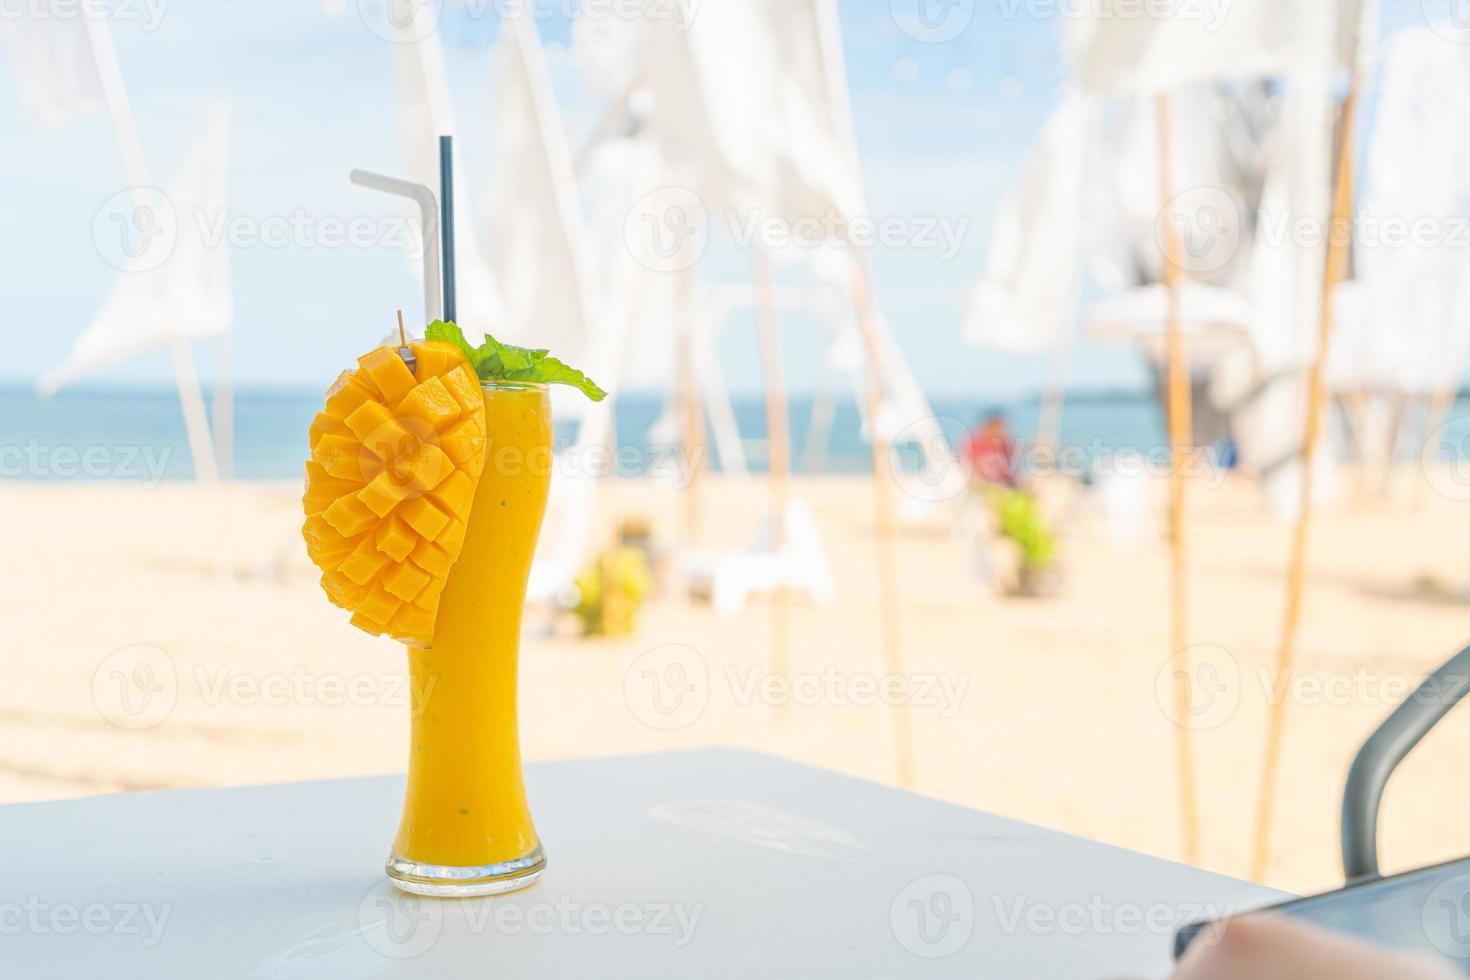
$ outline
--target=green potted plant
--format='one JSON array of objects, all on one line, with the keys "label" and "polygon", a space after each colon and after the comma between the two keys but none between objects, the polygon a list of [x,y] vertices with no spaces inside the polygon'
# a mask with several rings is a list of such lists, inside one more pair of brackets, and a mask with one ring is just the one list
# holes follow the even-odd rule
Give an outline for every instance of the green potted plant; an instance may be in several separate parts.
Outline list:
[{"label": "green potted plant", "polygon": [[1017,593],[1026,596],[1040,596],[1054,594],[1059,585],[1057,570],[1056,538],[1047,522],[1035,497],[1020,490],[1008,490],[999,495],[996,506],[1000,534],[1018,546],[1020,558],[1017,580]]}]

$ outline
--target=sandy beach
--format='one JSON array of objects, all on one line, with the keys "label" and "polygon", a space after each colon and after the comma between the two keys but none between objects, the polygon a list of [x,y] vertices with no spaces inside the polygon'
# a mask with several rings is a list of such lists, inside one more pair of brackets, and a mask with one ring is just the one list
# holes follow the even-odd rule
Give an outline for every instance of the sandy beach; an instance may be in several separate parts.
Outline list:
[{"label": "sandy beach", "polygon": [[[243,483],[214,498],[190,486],[0,484],[6,560],[0,567],[0,609],[11,628],[0,708],[0,803],[138,790],[296,780],[396,771],[404,764],[408,709],[401,648],[356,632],[321,597],[300,543],[296,486]],[[888,688],[914,725],[919,793],[1173,859],[1180,855],[1168,672],[1166,548],[1153,533],[1134,551],[1114,548],[1095,495],[1067,487],[1050,496],[1062,530],[1065,584],[1055,599],[1000,598],[974,579],[973,558],[937,519],[901,532],[898,565],[906,675]],[[858,477],[798,478],[794,494],[811,505],[837,581],[836,605],[792,605],[790,688],[770,676],[771,605],[759,600],[731,618],[667,592],[650,601],[634,639],[589,642],[535,614],[523,649],[522,728],[526,756],[540,760],[717,744],[751,748],[882,782],[895,781],[889,708],[883,706],[871,483]],[[1470,607],[1457,594],[1470,572],[1470,507],[1413,485],[1418,473],[1405,473],[1396,502],[1328,507],[1315,524],[1297,676],[1287,688],[1290,720],[1270,885],[1305,891],[1339,884],[1337,802],[1354,749],[1420,677],[1470,639]],[[1207,868],[1241,877],[1248,867],[1274,647],[1280,626],[1288,526],[1264,513],[1248,484],[1194,490],[1190,517],[1191,621],[1200,705],[1194,717]],[[1470,852],[1459,764],[1470,750],[1470,712],[1459,711],[1434,733],[1394,779],[1382,819],[1385,866],[1403,868]],[[762,484],[711,477],[701,500],[710,547],[744,539],[763,501]],[[629,479],[605,485],[598,527],[635,514],[652,520],[660,541],[673,541],[680,505],[668,485]],[[655,686],[669,676],[693,685],[694,698],[671,713]],[[362,814],[389,835],[397,814]],[[232,554],[227,568],[210,559],[217,549]]]}]

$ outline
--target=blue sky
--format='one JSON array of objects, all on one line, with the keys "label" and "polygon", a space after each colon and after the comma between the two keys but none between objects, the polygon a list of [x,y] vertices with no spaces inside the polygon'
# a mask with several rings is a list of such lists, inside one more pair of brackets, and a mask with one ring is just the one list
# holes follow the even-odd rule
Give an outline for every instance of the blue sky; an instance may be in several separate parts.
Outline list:
[{"label": "blue sky", "polygon": [[[985,259],[989,224],[1000,197],[1019,175],[1028,149],[1057,95],[1061,70],[1054,17],[1004,16],[1015,4],[978,0],[968,29],[941,44],[917,40],[903,30],[894,11],[918,0],[839,0],[866,188],[873,215],[949,215],[970,222],[961,250],[948,262],[929,250],[880,250],[873,256],[880,296],[922,383],[933,392],[989,399],[1014,396],[1039,387],[1044,367],[1038,358],[972,350],[959,339],[965,295]],[[164,184],[200,128],[212,94],[225,92],[233,102],[231,212],[258,220],[298,212],[348,216],[392,211],[345,180],[350,167],[402,171],[392,99],[392,50],[364,25],[355,0],[338,17],[326,13],[321,0],[274,0],[268,5],[225,0],[151,0],[167,3],[154,31],[122,19],[112,29],[155,183]],[[100,205],[125,186],[107,122],[101,116],[58,130],[35,129],[22,117],[8,65],[0,67],[0,200],[8,232],[0,238],[0,279],[7,355],[0,364],[0,382],[27,382],[64,356],[74,334],[94,314],[115,274],[92,245],[92,222]],[[363,248],[249,247],[233,252],[238,371],[242,384],[319,386],[387,330],[387,311],[412,304],[418,292],[399,253],[387,244]],[[467,156],[473,161],[489,127],[489,45],[498,30],[490,0],[443,0],[451,83]],[[542,22],[568,136],[576,147],[601,113],[605,96],[586,90],[566,50],[567,23],[556,17]],[[1133,354],[1121,348],[1087,345],[1075,361],[1073,384],[1094,387],[1141,384],[1143,377]],[[146,354],[99,375],[102,382],[168,382],[167,357]],[[727,342],[732,388],[750,391],[759,385],[755,354],[737,331]],[[815,341],[796,337],[787,351],[792,388],[809,387],[798,365],[810,363]],[[1385,0],[1385,29],[1420,19],[1420,0]],[[143,0],[112,0],[136,11]],[[368,13],[379,0],[359,0]]]}]

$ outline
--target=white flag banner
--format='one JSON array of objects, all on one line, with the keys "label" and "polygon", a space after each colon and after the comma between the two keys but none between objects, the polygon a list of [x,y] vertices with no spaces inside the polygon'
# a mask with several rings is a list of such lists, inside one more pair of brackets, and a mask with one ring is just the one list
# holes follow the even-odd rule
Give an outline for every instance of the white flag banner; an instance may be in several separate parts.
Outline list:
[{"label": "white flag banner", "polygon": [[1278,75],[1305,64],[1321,64],[1339,41],[1333,19],[1340,0],[1237,0],[1219,5],[1183,0],[1160,0],[1151,4],[1132,0],[1086,0],[1066,22],[1065,44],[1078,86],[1087,93],[1098,95],[1156,92],[1201,82]]},{"label": "white flag banner", "polygon": [[553,350],[561,358],[588,364],[592,337],[586,265],[583,253],[586,238],[572,159],[555,102],[549,72],[532,16],[525,13],[504,16],[495,51],[495,149],[491,170],[489,261],[500,290],[505,319],[490,330],[503,340]]},{"label": "white flag banner", "polygon": [[[433,0],[388,0],[388,25],[392,33],[397,82],[396,101],[399,130],[408,167],[408,179],[433,189],[437,199],[440,194],[439,135],[458,136]],[[465,169],[456,166],[455,208],[456,294],[459,320],[469,331],[490,330],[504,319],[504,309],[477,234],[475,205]],[[423,243],[418,240],[419,226],[417,220],[410,224],[413,240],[406,257],[414,276],[422,278]]]},{"label": "white flag banner", "polygon": [[1045,350],[1063,342],[1075,323],[1087,162],[1087,125],[1089,114],[1085,98],[1073,95],[1065,99],[1046,123],[1040,141],[1026,163],[1021,184],[1003,200],[992,229],[985,274],[970,295],[966,317],[965,337],[974,346],[1023,351]]},{"label": "white flag banner", "polygon": [[1329,381],[1336,388],[1387,389],[1415,394],[1429,394],[1454,385],[1462,375],[1470,349],[1470,183],[1464,163],[1470,153],[1470,46],[1450,43],[1429,27],[1399,31],[1385,47],[1369,155],[1368,182],[1361,200],[1356,231],[1356,281],[1345,287],[1336,306],[1341,318],[1329,360]]},{"label": "white flag banner", "polygon": [[91,15],[83,6],[46,0],[29,0],[21,16],[0,16],[0,34],[15,70],[20,100],[29,117],[42,126],[58,127],[94,113],[105,105],[106,97],[97,65],[96,32],[109,30],[106,21]]},{"label": "white flag banner", "polygon": [[[585,183],[589,213],[590,266],[594,279],[593,293],[598,297],[598,329],[609,336],[600,341],[606,353],[595,361],[599,383],[634,388],[656,388],[675,375],[676,337],[690,314],[681,299],[681,276],[654,252],[650,234],[667,218],[665,190],[674,180],[657,144],[644,132],[603,142],[589,158]],[[611,381],[602,380],[606,371]]]},{"label": "white flag banner", "polygon": [[[824,229],[867,218],[835,0],[703,0],[695,5],[645,0],[634,31],[578,27],[579,59],[592,66],[605,83],[628,71],[618,88],[647,90],[653,107],[648,129],[675,180],[667,191],[698,199],[677,209],[686,219],[691,208],[716,218],[731,212],[735,222],[775,219],[796,233],[799,223]],[[943,441],[924,397],[875,300],[873,316],[886,417],[876,421],[885,431],[902,432],[933,448]],[[850,290],[853,264],[846,248],[810,248],[771,248],[778,258],[810,257],[817,277]],[[619,44],[616,53],[593,57],[593,40],[610,37]],[[697,228],[666,228],[682,234]]]},{"label": "white flag banner", "polygon": [[834,211],[846,218],[860,215],[864,207],[851,130],[850,111],[835,8],[830,0],[703,0],[686,20],[657,12],[678,7],[651,1],[641,23],[639,68],[656,104],[654,130],[672,166],[689,172],[713,208],[732,208],[793,221]]},{"label": "white flag banner", "polygon": [[[166,230],[171,247],[143,255],[147,267],[121,272],[94,320],[78,335],[66,360],[41,376],[36,389],[49,395],[82,376],[121,359],[179,341],[218,336],[231,329],[233,317],[228,244],[222,232],[228,200],[228,109],[220,102],[211,108],[208,128],[192,148],[166,196]],[[153,215],[158,209],[154,202],[137,206]]]}]

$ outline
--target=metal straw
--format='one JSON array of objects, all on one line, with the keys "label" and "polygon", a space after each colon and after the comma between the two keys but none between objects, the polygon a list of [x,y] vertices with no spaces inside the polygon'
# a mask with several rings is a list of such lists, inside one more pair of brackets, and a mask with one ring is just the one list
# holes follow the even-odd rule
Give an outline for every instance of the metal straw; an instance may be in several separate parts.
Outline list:
[{"label": "metal straw", "polygon": [[440,224],[443,284],[443,316],[446,321],[457,322],[456,273],[454,234],[453,162],[452,157],[453,137],[449,135],[440,135],[439,142],[441,188],[440,193],[441,220]]}]

